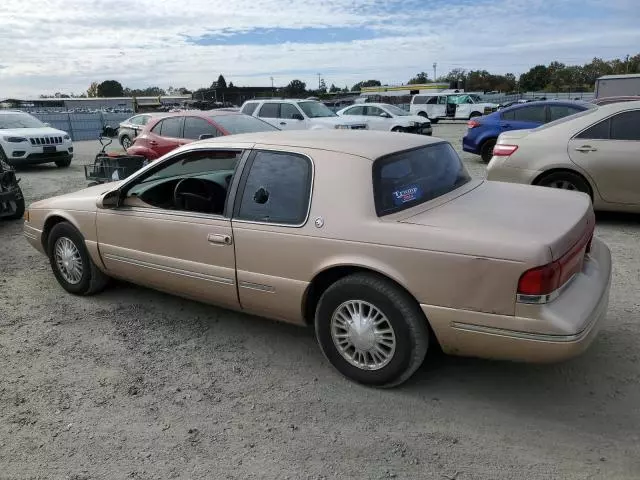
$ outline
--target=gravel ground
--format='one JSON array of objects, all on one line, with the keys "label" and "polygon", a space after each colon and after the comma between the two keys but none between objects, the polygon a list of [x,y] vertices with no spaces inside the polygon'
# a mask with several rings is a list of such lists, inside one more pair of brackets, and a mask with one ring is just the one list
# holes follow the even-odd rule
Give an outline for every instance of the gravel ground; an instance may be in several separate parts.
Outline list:
[{"label": "gravel ground", "polygon": [[[333,371],[317,348],[312,331],[207,306],[126,284],[117,284],[99,296],[84,298],[69,296],[57,284],[44,257],[31,248],[21,235],[21,222],[0,222],[0,478],[5,479],[210,479],[227,478],[308,479],[358,478],[369,479],[639,479],[640,467],[640,216],[598,215],[597,234],[610,245],[614,258],[613,284],[608,319],[592,348],[578,359],[556,366],[534,366],[429,355],[423,368],[405,386],[389,391],[368,389],[349,382]],[[19,171],[27,202],[79,189],[86,184],[81,164],[89,162],[97,150],[96,142],[76,143],[77,158],[69,169],[42,166]],[[450,139],[458,149],[465,124],[438,124],[433,134]],[[463,158],[472,174],[483,177],[485,169],[476,157],[464,154]]]}]

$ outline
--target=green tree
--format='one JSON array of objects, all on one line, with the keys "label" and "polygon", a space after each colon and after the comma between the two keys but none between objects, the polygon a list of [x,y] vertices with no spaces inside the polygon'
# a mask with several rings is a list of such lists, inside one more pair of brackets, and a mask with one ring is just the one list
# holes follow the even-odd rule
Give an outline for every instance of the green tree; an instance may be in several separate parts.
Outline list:
[{"label": "green tree", "polygon": [[340,88],[335,86],[335,84],[331,84],[330,89],[329,87],[329,92],[332,93],[336,93],[341,91]]},{"label": "green tree", "polygon": [[97,96],[102,98],[107,97],[124,97],[124,89],[121,83],[117,81],[113,80],[107,80],[100,83],[97,87]]},{"label": "green tree", "polygon": [[92,98],[94,98],[98,96],[98,82],[92,82],[89,87],[86,93],[87,93],[87,97]]},{"label": "green tree", "polygon": [[355,84],[350,90],[356,92],[361,90],[362,87],[373,87],[380,86],[382,85],[380,81],[378,80],[365,80],[367,81],[362,81]]},{"label": "green tree", "polygon": [[219,75],[217,82],[217,87],[222,89],[226,89],[227,87],[226,81],[223,75],[221,75],[223,74]]},{"label": "green tree", "polygon": [[298,96],[302,95],[306,93],[306,83],[305,83],[298,79],[294,79],[285,87],[285,91],[287,95],[292,96]]},{"label": "green tree", "polygon": [[410,79],[407,83],[408,85],[421,84],[428,83],[429,81],[428,75],[424,72],[420,72],[414,77]]},{"label": "green tree", "polygon": [[549,84],[550,78],[549,69],[544,65],[537,65],[529,70],[529,71],[521,75],[519,81],[520,89],[526,91],[542,91]]},{"label": "green tree", "polygon": [[326,84],[324,79],[321,79],[320,82],[318,92],[321,93],[326,93],[327,89]]}]

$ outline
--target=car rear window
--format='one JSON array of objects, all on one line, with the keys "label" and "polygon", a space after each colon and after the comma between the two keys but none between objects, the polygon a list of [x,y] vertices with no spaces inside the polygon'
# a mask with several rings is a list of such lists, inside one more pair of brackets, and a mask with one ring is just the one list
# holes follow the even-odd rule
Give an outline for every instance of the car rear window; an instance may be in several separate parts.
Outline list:
[{"label": "car rear window", "polygon": [[214,122],[230,134],[236,134],[269,131],[275,131],[280,130],[268,123],[256,118],[242,114],[232,114],[230,115],[217,115],[212,117]]},{"label": "car rear window", "polygon": [[404,210],[441,196],[469,182],[471,178],[453,147],[449,143],[444,142],[386,156],[375,161],[373,167],[373,175],[374,197],[377,214],[381,216]]}]

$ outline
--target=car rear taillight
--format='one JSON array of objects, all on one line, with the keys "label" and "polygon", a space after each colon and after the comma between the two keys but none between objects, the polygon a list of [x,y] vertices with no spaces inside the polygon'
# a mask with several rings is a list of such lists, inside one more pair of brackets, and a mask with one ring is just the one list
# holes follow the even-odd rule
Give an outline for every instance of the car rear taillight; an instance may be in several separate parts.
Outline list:
[{"label": "car rear taillight", "polygon": [[543,266],[533,268],[523,273],[518,282],[518,301],[525,303],[544,303],[553,300],[557,295],[560,289],[576,274],[582,270],[585,256],[590,250],[593,236],[593,227],[588,234],[583,237],[559,259]]},{"label": "car rear taillight", "polygon": [[512,145],[496,144],[494,147],[493,151],[493,155],[496,156],[509,156],[513,154],[518,148],[518,146],[516,145]]},{"label": "car rear taillight", "polygon": [[478,121],[474,119],[470,120],[469,120],[467,124],[468,128],[471,129],[481,126],[481,123]]}]

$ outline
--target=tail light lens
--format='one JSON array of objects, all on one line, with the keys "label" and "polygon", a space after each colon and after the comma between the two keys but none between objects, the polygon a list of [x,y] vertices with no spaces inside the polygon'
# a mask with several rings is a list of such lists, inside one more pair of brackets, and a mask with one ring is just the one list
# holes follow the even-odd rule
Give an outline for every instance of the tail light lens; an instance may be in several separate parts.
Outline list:
[{"label": "tail light lens", "polygon": [[496,156],[509,156],[516,152],[518,148],[518,146],[516,145],[512,145],[496,144],[494,147],[493,151],[493,155]]},{"label": "tail light lens", "polygon": [[469,129],[472,129],[480,126],[482,124],[478,121],[473,119],[468,121],[467,125]]},{"label": "tail light lens", "polygon": [[585,254],[590,251],[593,235],[593,227],[588,234],[581,239],[559,259],[546,265],[530,269],[523,273],[518,282],[518,301],[525,303],[545,303],[552,300],[557,296],[559,289],[563,286],[576,274],[582,270]]}]

